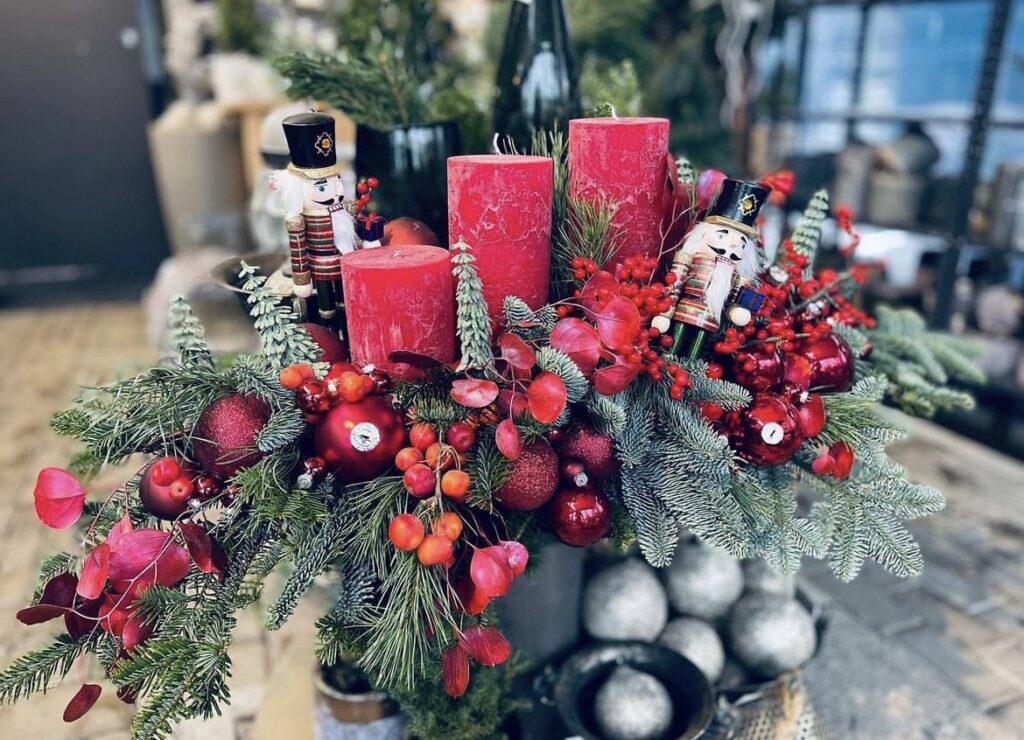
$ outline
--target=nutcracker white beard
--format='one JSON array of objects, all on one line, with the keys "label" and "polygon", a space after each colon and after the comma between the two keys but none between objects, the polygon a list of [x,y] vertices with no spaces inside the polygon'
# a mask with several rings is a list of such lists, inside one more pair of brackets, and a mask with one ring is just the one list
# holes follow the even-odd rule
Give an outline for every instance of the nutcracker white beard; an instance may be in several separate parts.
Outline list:
[{"label": "nutcracker white beard", "polygon": [[[758,267],[757,247],[744,237],[743,258],[737,262],[721,257],[712,250],[709,243],[713,230],[721,230],[723,226],[701,222],[696,225],[688,234],[681,248],[684,252],[696,255],[705,255],[716,259],[716,263],[705,290],[705,300],[709,309],[716,317],[720,318],[726,302],[733,288],[733,280],[736,273],[751,278],[756,278]],[[738,232],[734,236],[740,236]]]},{"label": "nutcracker white beard", "polygon": [[342,254],[346,254],[352,251],[356,248],[356,236],[354,219],[350,213],[343,207],[336,210],[332,209],[332,226],[335,245]]}]

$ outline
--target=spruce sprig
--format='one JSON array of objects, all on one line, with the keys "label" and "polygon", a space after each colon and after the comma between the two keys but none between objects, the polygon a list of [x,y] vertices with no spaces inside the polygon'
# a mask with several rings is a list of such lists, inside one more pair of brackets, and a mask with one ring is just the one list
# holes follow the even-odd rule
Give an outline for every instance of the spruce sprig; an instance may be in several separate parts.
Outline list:
[{"label": "spruce sprig", "polygon": [[451,247],[451,260],[453,267],[453,274],[456,278],[457,332],[461,344],[462,357],[457,370],[461,372],[472,369],[481,369],[490,366],[494,359],[491,344],[492,326],[483,292],[483,284],[475,265],[476,258],[472,253],[472,248],[461,239]]}]

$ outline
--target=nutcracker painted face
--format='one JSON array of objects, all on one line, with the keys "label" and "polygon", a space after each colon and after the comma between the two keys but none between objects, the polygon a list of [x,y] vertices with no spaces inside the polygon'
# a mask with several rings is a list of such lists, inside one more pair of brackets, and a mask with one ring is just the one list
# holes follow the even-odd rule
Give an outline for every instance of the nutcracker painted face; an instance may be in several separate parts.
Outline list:
[{"label": "nutcracker painted face", "polygon": [[757,273],[757,243],[742,231],[721,223],[700,222],[687,235],[682,248],[686,252],[696,255],[703,255],[726,260],[732,263],[740,274],[753,278]]},{"label": "nutcracker painted face", "polygon": [[303,204],[304,210],[315,210],[319,208],[325,208],[336,207],[342,203],[344,196],[344,188],[340,175],[330,175],[319,179],[305,179],[303,183]]}]

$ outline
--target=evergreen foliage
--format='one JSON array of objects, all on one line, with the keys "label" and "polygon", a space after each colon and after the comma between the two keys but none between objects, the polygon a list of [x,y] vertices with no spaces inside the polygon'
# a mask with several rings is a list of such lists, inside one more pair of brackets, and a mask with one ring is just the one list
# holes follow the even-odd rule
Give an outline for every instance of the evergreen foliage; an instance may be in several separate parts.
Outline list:
[{"label": "evergreen foliage", "polygon": [[493,360],[491,345],[492,326],[483,292],[483,285],[475,265],[475,257],[470,246],[460,239],[451,249],[452,253],[453,274],[456,279],[457,330],[462,352],[462,357],[457,371],[489,367]]},{"label": "evergreen foliage", "polygon": [[247,299],[255,327],[261,338],[262,353],[277,370],[294,363],[312,363],[320,356],[320,351],[308,333],[296,322],[297,318],[293,311],[280,305],[278,299],[266,287],[266,277],[257,275],[257,269],[243,262],[239,276],[243,281],[242,290],[249,294]]},{"label": "evergreen foliage", "polygon": [[[799,225],[790,238],[797,253],[808,258],[808,264],[805,270],[805,277],[809,277],[812,273],[816,253],[820,242],[822,225],[829,215],[829,196],[827,191],[823,189],[817,191],[812,197],[805,210]],[[785,251],[781,249],[776,253],[776,264],[785,255]]]},{"label": "evergreen foliage", "polygon": [[528,306],[520,297],[510,295],[505,297],[503,304],[503,314],[507,330],[529,340],[537,340],[547,337],[557,322],[557,315],[553,306],[546,305],[535,311]]},{"label": "evergreen foliage", "polygon": [[179,364],[187,366],[193,365],[209,369],[213,367],[213,359],[206,341],[203,327],[194,315],[190,306],[182,295],[178,295],[173,299],[169,314],[168,327],[170,331],[170,346],[177,354]]}]

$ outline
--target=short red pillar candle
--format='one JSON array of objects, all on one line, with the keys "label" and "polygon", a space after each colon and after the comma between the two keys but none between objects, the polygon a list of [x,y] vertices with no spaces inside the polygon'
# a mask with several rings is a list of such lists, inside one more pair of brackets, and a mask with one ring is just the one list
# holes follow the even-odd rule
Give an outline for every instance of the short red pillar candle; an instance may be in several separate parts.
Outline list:
[{"label": "short red pillar candle", "polygon": [[461,240],[471,246],[490,316],[496,327],[502,320],[502,306],[506,295],[517,295],[535,310],[548,302],[553,186],[553,161],[545,157],[508,155],[453,156],[448,161],[449,237],[453,244]]},{"label": "short red pillar candle", "polygon": [[454,288],[449,251],[437,247],[412,245],[358,250],[342,257],[342,272],[348,329],[348,340],[353,363],[359,366],[372,364],[388,373],[397,381],[419,377],[422,372],[408,364],[389,360],[391,352],[400,350],[418,353],[446,363],[453,361],[456,353],[456,318]]},{"label": "short red pillar candle", "polygon": [[616,206],[611,237],[615,252],[612,264],[616,264],[631,256],[658,256],[661,246],[661,227],[664,210],[663,201],[669,173],[668,164],[669,120],[659,118],[591,118],[570,120],[568,142],[569,192],[570,198],[594,203],[601,202]]}]

